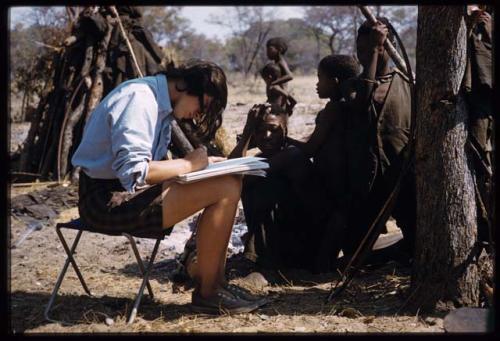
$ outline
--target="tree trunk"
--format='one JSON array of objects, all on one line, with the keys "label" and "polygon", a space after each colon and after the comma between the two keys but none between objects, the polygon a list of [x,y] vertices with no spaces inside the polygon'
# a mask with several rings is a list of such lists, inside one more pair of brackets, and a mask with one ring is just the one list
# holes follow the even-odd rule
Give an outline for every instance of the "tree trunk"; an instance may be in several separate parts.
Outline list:
[{"label": "tree trunk", "polygon": [[337,33],[332,33],[329,38],[329,41],[328,46],[330,49],[332,55],[335,54],[335,50],[334,46],[335,38]]},{"label": "tree trunk", "polygon": [[[463,6],[419,6],[418,14],[417,63],[417,98],[416,151],[417,223],[415,256],[413,266],[409,305],[412,310],[428,311],[433,309],[439,301],[450,301],[457,305],[473,306],[479,304],[479,275],[475,260],[478,256],[476,250],[477,230],[475,196],[470,162],[465,147],[468,129],[467,112],[462,92],[460,91],[466,63],[466,30]],[[438,29],[436,22],[443,26]]]},{"label": "tree trunk", "polygon": [[245,75],[248,75],[252,67],[256,57],[262,45],[269,33],[271,29],[269,26],[265,32],[259,32],[258,39],[253,52],[250,60],[247,67],[246,68]]},{"label": "tree trunk", "polygon": [[313,29],[313,33],[315,38],[316,44],[316,45],[315,65],[318,65],[320,61],[321,55],[321,33],[318,29],[314,28]]}]

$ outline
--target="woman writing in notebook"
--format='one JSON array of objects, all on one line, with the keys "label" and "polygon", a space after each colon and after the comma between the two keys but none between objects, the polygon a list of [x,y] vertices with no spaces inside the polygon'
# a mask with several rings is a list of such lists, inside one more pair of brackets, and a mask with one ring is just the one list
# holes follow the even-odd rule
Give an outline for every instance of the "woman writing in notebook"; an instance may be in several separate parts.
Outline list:
[{"label": "woman writing in notebook", "polygon": [[249,312],[259,307],[263,301],[238,287],[227,283],[224,275],[227,248],[241,191],[241,176],[222,176],[187,184],[179,184],[172,180],[175,176],[205,168],[210,161],[205,148],[197,148],[183,158],[172,160],[165,160],[171,133],[171,123],[174,118],[196,120],[202,134],[213,136],[221,124],[223,111],[227,102],[227,88],[225,75],[221,68],[212,63],[199,61],[152,76],[126,81],[109,93],[95,109],[86,125],[81,142],[72,159],[73,166],[81,168],[79,190],[79,212],[84,223],[97,229],[108,230],[119,228],[125,230],[139,229],[144,231],[171,230],[173,225],[201,210],[196,240],[198,257],[198,265],[195,277],[197,286],[192,295],[192,306],[194,310],[205,313],[234,312]]}]

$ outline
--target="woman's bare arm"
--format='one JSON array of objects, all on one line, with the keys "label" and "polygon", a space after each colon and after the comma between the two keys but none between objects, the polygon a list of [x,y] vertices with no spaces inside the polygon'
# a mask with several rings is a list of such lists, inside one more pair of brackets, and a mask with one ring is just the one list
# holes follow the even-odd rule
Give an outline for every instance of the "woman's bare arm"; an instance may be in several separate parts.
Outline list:
[{"label": "woman's bare arm", "polygon": [[207,152],[205,147],[199,147],[186,155],[185,158],[172,160],[150,161],[148,165],[148,171],[145,180],[147,184],[153,184],[162,183],[179,175],[203,169],[208,165],[208,161]]}]

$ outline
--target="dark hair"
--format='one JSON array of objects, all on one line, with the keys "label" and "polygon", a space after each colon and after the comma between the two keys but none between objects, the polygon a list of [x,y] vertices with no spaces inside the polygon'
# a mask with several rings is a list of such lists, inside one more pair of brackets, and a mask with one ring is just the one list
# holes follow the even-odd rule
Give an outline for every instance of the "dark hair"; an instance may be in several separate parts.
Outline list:
[{"label": "dark hair", "polygon": [[272,46],[278,49],[281,54],[285,54],[288,48],[287,44],[284,38],[280,37],[275,37],[269,39],[266,44],[267,47]]},{"label": "dark hair", "polygon": [[119,14],[120,15],[126,15],[133,19],[136,18],[141,18],[142,16],[142,10],[137,6],[116,6],[117,11]]},{"label": "dark hair", "polygon": [[[397,50],[397,42],[395,38],[393,33],[394,29],[392,25],[386,17],[377,17],[377,20],[384,24],[388,27],[388,33],[387,38],[393,45]],[[367,19],[358,29],[358,36],[363,35],[369,34],[369,33],[371,29],[372,25]]]},{"label": "dark hair", "polygon": [[258,123],[258,125],[264,123],[266,116],[270,115],[274,115],[282,119],[283,119],[283,127],[285,135],[287,135],[287,131],[288,119],[289,115],[287,113],[281,106],[277,104],[273,104],[269,105],[268,103],[264,104],[260,104],[259,107],[259,116],[261,119]]},{"label": "dark hair", "polygon": [[176,89],[179,91],[185,91],[190,95],[202,97],[205,94],[213,98],[210,107],[205,109],[201,116],[200,121],[196,123],[199,129],[197,133],[199,137],[204,138],[213,139],[217,130],[222,125],[222,114],[227,104],[227,96],[228,94],[226,77],[224,71],[214,63],[197,59],[193,59],[177,67],[172,66],[167,68],[167,70],[158,73],[166,74],[167,78],[183,79],[186,84],[186,89]]},{"label": "dark hair", "polygon": [[278,64],[277,64],[273,62],[266,64],[262,69],[260,73],[263,78],[270,75],[273,79],[277,79],[280,75],[281,74],[281,70]]},{"label": "dark hair", "polygon": [[360,66],[356,59],[350,56],[346,55],[328,55],[321,60],[317,68],[320,69],[324,72],[330,77],[337,77],[341,81],[358,76],[360,72]]}]

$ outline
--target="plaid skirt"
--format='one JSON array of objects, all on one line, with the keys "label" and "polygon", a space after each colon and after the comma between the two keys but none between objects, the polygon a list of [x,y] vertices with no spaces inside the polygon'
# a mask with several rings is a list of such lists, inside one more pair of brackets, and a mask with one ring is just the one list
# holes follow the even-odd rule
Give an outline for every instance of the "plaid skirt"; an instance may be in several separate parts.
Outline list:
[{"label": "plaid skirt", "polygon": [[125,190],[118,179],[93,179],[81,171],[79,181],[79,201],[78,205],[80,217],[85,224],[99,231],[114,233],[126,232],[135,235],[143,235],[163,233],[170,234],[173,226],[166,229],[163,228],[162,207],[162,185],[158,184],[142,189],[138,190],[134,193],[130,193]]}]

